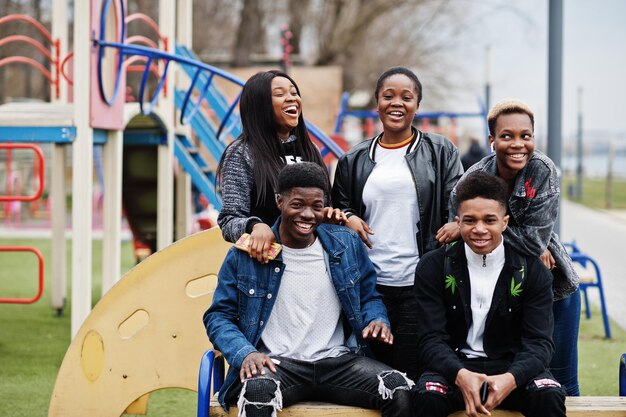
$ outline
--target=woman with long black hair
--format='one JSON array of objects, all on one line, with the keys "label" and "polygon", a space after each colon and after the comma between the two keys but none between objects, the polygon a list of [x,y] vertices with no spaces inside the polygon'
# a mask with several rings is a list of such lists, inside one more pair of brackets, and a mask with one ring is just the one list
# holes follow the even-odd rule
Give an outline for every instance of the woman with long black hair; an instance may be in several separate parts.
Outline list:
[{"label": "woman with long black hair", "polygon": [[[223,201],[223,207],[218,217],[218,222],[225,240],[234,242],[244,233],[250,233],[250,255],[260,262],[267,262],[270,246],[275,240],[271,227],[279,215],[275,199],[276,182],[280,170],[287,164],[309,161],[325,167],[319,151],[309,136],[302,113],[302,102],[299,88],[293,79],[283,72],[273,70],[258,73],[252,76],[243,87],[240,104],[240,110],[243,132],[225,151],[219,163],[217,172]],[[338,211],[334,213],[327,209],[327,217],[332,216],[338,220],[342,218]]]}]

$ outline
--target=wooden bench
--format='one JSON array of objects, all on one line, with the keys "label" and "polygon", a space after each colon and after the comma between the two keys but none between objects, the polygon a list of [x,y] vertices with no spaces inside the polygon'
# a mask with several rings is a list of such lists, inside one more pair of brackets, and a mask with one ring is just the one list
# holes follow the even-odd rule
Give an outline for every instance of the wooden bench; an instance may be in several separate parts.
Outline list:
[{"label": "wooden bench", "polygon": [[[567,416],[578,417],[626,417],[626,397],[566,397]],[[369,410],[326,403],[312,402],[304,402],[284,409],[278,416],[281,417],[380,417],[380,412],[376,410]],[[217,401],[213,399],[210,404],[210,417],[236,417],[238,412],[237,407],[231,407],[228,413],[224,411]],[[497,410],[491,413],[493,417],[522,417],[522,413],[503,410]],[[451,415],[451,417],[465,417],[465,413],[461,411]]]},{"label": "wooden bench", "polygon": [[[229,412],[225,412],[218,402],[215,395],[211,396],[211,384],[218,388],[222,385],[225,363],[220,353],[209,349],[202,357],[200,369],[198,391],[198,417],[235,417],[239,414],[237,407],[230,407]],[[567,416],[574,417],[626,417],[626,352],[621,356],[619,369],[620,379],[620,396],[610,397],[566,397]],[[346,417],[380,417],[379,411],[319,402],[303,402],[284,409],[278,417],[323,417],[327,416]],[[495,417],[522,417],[522,413],[505,410],[495,410],[491,415]],[[466,416],[463,410],[453,414],[449,417],[462,417]]]}]

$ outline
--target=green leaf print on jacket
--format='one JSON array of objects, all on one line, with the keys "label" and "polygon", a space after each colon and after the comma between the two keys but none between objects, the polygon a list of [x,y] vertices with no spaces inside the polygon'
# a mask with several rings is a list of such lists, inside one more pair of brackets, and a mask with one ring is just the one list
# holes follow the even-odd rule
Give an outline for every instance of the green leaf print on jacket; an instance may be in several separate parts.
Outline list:
[{"label": "green leaf print on jacket", "polygon": [[515,279],[515,277],[512,277],[511,282],[511,286],[510,291],[512,296],[517,297],[521,295],[522,290],[521,285],[522,287],[522,282],[524,279],[525,272],[523,266],[519,271],[521,275],[521,277],[520,281],[516,284]]},{"label": "green leaf print on jacket", "polygon": [[451,289],[451,293],[454,295],[457,285],[455,277],[452,275],[447,275],[445,281],[446,285],[445,286],[446,289],[450,288]]}]

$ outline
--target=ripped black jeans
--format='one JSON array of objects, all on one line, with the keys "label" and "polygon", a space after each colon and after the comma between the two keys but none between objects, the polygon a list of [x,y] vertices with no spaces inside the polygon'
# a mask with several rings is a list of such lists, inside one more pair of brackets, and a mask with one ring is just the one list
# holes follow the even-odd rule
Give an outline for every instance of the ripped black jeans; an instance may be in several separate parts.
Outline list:
[{"label": "ripped black jeans", "polygon": [[339,357],[323,359],[313,362],[307,362],[281,357],[272,357],[280,362],[276,364],[277,372],[273,373],[266,367],[264,376],[257,376],[246,381],[244,386],[239,381],[229,390],[226,400],[229,404],[238,403],[239,407],[245,407],[245,414],[239,414],[248,417],[269,417],[284,407],[303,401],[320,401],[380,410],[385,417],[406,417],[411,416],[412,393],[410,389],[412,385],[402,375],[383,364],[373,359],[348,353]]}]

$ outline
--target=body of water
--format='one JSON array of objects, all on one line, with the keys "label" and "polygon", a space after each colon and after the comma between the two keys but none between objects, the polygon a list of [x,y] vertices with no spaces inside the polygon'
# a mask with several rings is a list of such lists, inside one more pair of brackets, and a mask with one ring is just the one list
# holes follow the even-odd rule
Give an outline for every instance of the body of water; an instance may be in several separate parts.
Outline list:
[{"label": "body of water", "polygon": [[[585,177],[596,177],[605,178],[608,173],[609,158],[608,153],[604,154],[599,153],[597,154],[593,154],[583,155],[583,172]],[[613,163],[612,167],[613,177],[618,178],[626,178],[626,154],[622,153],[618,153],[613,156]],[[562,161],[562,169],[564,173],[573,175],[576,173],[577,161],[576,156],[563,156]]]}]

